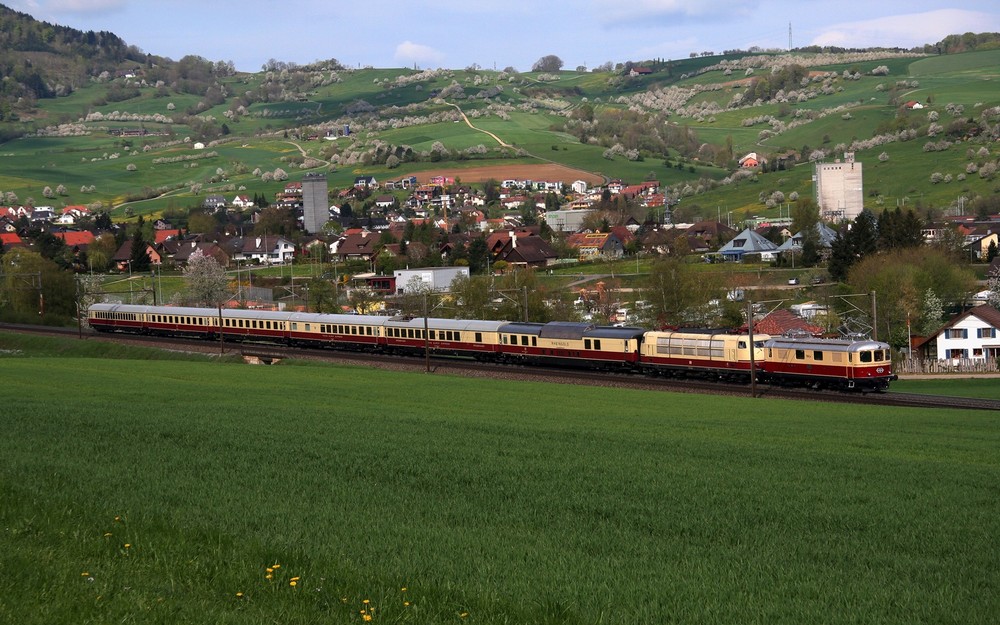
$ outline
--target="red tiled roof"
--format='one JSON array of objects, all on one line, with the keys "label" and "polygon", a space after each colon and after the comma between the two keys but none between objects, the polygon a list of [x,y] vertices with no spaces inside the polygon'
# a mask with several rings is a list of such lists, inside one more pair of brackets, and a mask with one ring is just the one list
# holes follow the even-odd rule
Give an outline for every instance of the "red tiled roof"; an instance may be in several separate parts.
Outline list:
[{"label": "red tiled roof", "polygon": [[61,232],[55,233],[55,236],[63,240],[66,245],[70,247],[79,246],[86,246],[93,242],[95,238],[91,232],[87,231],[81,231],[79,232],[71,231],[69,232]]}]

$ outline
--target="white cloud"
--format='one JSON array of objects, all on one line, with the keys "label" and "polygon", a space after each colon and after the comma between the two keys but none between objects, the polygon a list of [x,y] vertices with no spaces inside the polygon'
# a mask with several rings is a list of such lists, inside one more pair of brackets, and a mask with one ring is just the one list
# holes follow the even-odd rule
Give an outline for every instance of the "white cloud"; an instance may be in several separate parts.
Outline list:
[{"label": "white cloud", "polygon": [[394,59],[407,65],[412,63],[423,64],[441,63],[445,58],[445,54],[429,46],[415,43],[408,40],[397,45],[394,54]]},{"label": "white cloud", "polygon": [[1000,17],[980,12],[956,9],[942,9],[920,13],[905,14],[868,20],[830,25],[812,40],[812,45],[845,47],[898,46],[907,47],[936,42],[949,35],[967,32],[982,32],[1000,29]]}]

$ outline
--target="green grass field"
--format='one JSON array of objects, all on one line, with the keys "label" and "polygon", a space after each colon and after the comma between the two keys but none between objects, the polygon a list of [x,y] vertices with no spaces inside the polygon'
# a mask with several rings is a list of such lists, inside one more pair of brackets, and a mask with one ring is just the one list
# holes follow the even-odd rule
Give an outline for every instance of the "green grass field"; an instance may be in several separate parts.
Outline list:
[{"label": "green grass field", "polygon": [[0,478],[3,574],[0,578],[0,620],[7,622],[275,623],[370,622],[457,623],[990,623],[1000,611],[998,416],[992,413],[864,408],[469,379],[321,365],[258,367],[190,359],[185,362],[152,362],[142,350],[125,350],[112,359],[97,341],[58,343],[0,335],[0,368],[8,372]]}]

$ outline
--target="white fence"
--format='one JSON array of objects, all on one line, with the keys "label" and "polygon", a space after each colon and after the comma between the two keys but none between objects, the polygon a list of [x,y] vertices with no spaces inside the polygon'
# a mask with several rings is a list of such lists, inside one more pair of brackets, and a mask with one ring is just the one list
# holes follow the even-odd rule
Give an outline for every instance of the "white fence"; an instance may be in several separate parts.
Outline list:
[{"label": "white fence", "polygon": [[897,374],[977,373],[996,373],[998,369],[998,359],[959,359],[937,360],[905,359],[894,363],[894,369]]}]

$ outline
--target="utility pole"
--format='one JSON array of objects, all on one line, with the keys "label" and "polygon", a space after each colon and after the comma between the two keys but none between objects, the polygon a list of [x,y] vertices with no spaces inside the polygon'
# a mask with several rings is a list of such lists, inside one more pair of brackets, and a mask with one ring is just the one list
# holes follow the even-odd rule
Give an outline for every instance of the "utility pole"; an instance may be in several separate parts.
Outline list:
[{"label": "utility pole", "polygon": [[750,362],[750,372],[751,394],[752,399],[756,397],[755,361],[755,355],[754,334],[753,330],[754,326],[753,309],[752,298],[748,297],[747,304],[748,333]]}]

